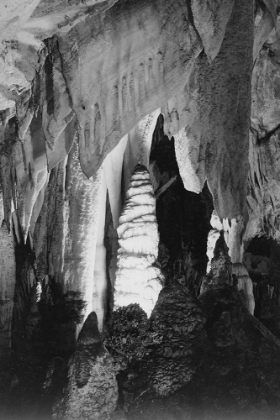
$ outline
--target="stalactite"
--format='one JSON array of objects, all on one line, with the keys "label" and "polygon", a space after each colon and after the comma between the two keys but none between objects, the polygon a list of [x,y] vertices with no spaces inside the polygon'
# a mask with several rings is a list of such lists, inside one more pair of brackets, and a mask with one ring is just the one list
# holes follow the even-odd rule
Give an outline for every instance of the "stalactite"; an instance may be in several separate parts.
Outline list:
[{"label": "stalactite", "polygon": [[224,233],[222,229],[219,234],[219,238],[216,242],[214,250],[214,255],[211,261],[211,270],[207,278],[206,276],[201,286],[201,293],[202,293],[212,288],[218,287],[222,285],[232,285],[232,267],[231,260],[228,254],[228,248],[225,241]]},{"label": "stalactite", "polygon": [[188,137],[187,130],[185,127],[184,129],[180,130],[179,133],[174,136],[175,142],[176,159],[177,161],[181,177],[183,181],[186,190],[191,191],[197,193],[201,192],[206,179],[205,166],[205,159],[203,155],[201,157],[201,148],[199,143],[196,138]]},{"label": "stalactite", "polygon": [[207,269],[207,273],[209,273],[211,269],[211,263],[212,259],[214,256],[214,251],[216,243],[220,235],[220,234],[219,230],[215,229],[211,229],[209,232],[207,240],[207,254],[208,260]]},{"label": "stalactite", "polygon": [[244,218],[239,216],[231,220],[223,220],[223,226],[225,234],[225,238],[227,245],[229,248],[229,255],[233,264],[242,262],[243,254],[243,243],[244,223]]},{"label": "stalactite", "polygon": [[156,302],[157,298],[162,286],[162,276],[159,268],[154,265],[158,254],[158,232],[155,211],[155,200],[149,174],[146,168],[142,165],[137,165],[133,173],[126,195],[126,202],[119,221],[118,234],[120,247],[118,251],[118,256],[115,288],[114,295],[114,306],[116,310],[119,307],[128,305],[131,303],[138,303],[146,312],[149,316]]},{"label": "stalactite", "polygon": [[[105,157],[127,133],[147,115],[160,107],[182,88],[182,80],[186,80],[197,56],[201,50],[201,44],[195,30],[188,20],[189,13],[186,3],[181,0],[162,2],[158,0],[151,3],[120,1],[104,14],[104,19],[99,15],[94,17],[94,25],[91,17],[83,23],[75,25],[69,32],[69,37],[60,37],[59,48],[63,61],[64,74],[73,102],[73,106],[81,128],[81,146],[80,155],[82,167],[87,176],[93,175],[101,164]],[[91,128],[91,141],[87,144],[85,134],[87,123]],[[138,26],[138,20],[145,13],[145,26]],[[162,21],[166,22],[170,31],[162,31]],[[180,27],[184,34],[184,38],[178,37]],[[80,74],[85,62],[88,70]],[[110,25],[111,18],[116,22],[115,26]],[[181,128],[185,125],[186,121],[182,121]],[[169,49],[171,38],[173,47]]]},{"label": "stalactite", "polygon": [[124,180],[123,178],[125,192],[127,191],[130,180],[135,167],[139,163],[140,163],[149,168],[149,161],[152,142],[152,138],[156,125],[158,117],[160,113],[160,109],[157,110],[143,118],[128,134],[128,138],[127,145],[124,155],[124,163],[123,172]]},{"label": "stalactite", "polygon": [[[127,146],[128,136],[125,136],[119,143],[106,157],[102,165],[108,194],[108,198],[112,219],[112,224],[110,234],[110,247],[111,251],[108,271],[111,284],[111,290],[113,290],[116,276],[117,262],[117,254],[118,242],[116,230],[118,226],[118,221],[121,213],[122,203],[122,186],[123,164],[125,150]],[[103,199],[103,209],[99,209],[105,219],[106,208],[106,204]],[[106,261],[104,259],[104,276],[106,276]],[[103,256],[106,259],[106,249],[104,248]],[[103,225],[103,236],[104,234],[104,227]],[[102,329],[103,326],[99,328]]]},{"label": "stalactite", "polygon": [[196,29],[197,29],[202,40],[205,51],[210,61],[213,61],[220,49],[225,33],[227,24],[231,15],[233,7],[233,3],[229,0],[226,0],[220,3],[210,3],[203,0],[193,0],[191,4],[194,22]]},{"label": "stalactite", "polygon": [[[89,180],[82,172],[79,160],[79,147],[75,141],[68,157],[52,170],[48,187],[48,191],[38,223],[35,229],[34,241],[36,248],[37,264],[44,267],[42,276],[49,275],[59,286],[63,293],[79,293],[81,298],[86,302],[86,314],[92,311],[94,287],[94,267],[98,229],[98,217],[100,213],[100,204],[102,189],[102,169],[99,170],[95,177]],[[47,256],[44,250],[47,246]]]},{"label": "stalactite", "polygon": [[109,200],[113,219],[114,227],[117,228],[122,206],[121,188],[123,165],[124,155],[127,144],[127,136],[125,136],[113,150],[108,154],[103,163],[103,168],[107,187],[109,196]]},{"label": "stalactite", "polygon": [[243,258],[243,244],[244,240],[243,236],[245,229],[245,224],[243,216],[238,216],[230,220],[226,219],[220,220],[216,212],[217,211],[213,211],[210,223],[213,229],[209,231],[207,249],[208,262],[208,266],[207,271],[211,270],[210,269],[210,264],[214,254],[214,250],[217,239],[218,240],[220,231],[224,231],[224,236],[225,242],[228,248],[229,248],[228,253],[230,257],[232,263],[241,263]]}]

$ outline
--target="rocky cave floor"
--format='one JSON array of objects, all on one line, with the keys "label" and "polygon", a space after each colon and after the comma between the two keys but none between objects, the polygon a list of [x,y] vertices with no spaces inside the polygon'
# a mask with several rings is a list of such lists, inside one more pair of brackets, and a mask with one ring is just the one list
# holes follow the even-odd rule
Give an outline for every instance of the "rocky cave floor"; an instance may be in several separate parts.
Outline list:
[{"label": "rocky cave floor", "polygon": [[[119,395],[118,408],[111,416],[111,420],[153,420],[252,419],[280,419],[280,362],[279,358],[280,340],[246,310],[243,297],[235,286],[223,285],[207,290],[197,298],[184,286],[175,281],[169,283],[162,291],[149,320],[138,305],[130,305],[114,312],[103,334],[104,343],[113,357],[118,376]],[[71,332],[74,324],[79,321],[75,309],[67,307],[67,300],[52,306],[52,314],[44,304],[38,305],[40,311],[30,319],[17,337],[17,342],[13,342],[14,353],[3,365],[0,384],[1,400],[1,419],[12,420],[51,420],[53,403],[60,397],[67,373],[67,365],[71,353],[63,345],[57,346],[61,330],[71,342]],[[60,324],[51,321],[60,313]]]}]

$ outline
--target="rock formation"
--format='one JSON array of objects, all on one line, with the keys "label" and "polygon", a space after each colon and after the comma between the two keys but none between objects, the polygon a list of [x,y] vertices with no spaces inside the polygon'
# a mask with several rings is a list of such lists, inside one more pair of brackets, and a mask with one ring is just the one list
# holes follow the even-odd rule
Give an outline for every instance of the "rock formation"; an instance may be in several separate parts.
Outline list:
[{"label": "rock formation", "polygon": [[151,331],[163,336],[160,345],[155,353],[151,355],[148,370],[149,381],[152,392],[161,397],[170,395],[188,383],[192,378],[196,371],[200,354],[199,354],[205,343],[206,339],[206,335],[203,328],[205,321],[204,317],[199,307],[187,289],[178,283],[175,283],[165,287],[160,294],[158,301],[151,315]]},{"label": "rock formation", "polygon": [[[235,395],[226,387],[226,399],[239,407],[239,416],[255,414],[242,412],[241,405],[253,401],[247,387],[250,378],[258,384],[254,390],[257,400],[265,399],[274,408],[277,404],[267,391],[271,386],[273,397],[279,393],[280,381],[270,363],[279,349],[280,325],[280,266],[279,111],[280,85],[279,0],[231,0],[215,1],[193,0],[55,0],[2,0],[0,6],[0,362],[0,418],[39,418],[41,413],[50,419],[53,402],[57,400],[56,416],[76,419],[82,411],[85,418],[100,418],[112,415],[142,420],[137,400],[153,409],[153,398],[165,419],[168,405],[187,408],[189,419],[200,417],[190,389],[201,390],[201,401],[212,400],[207,390],[211,376],[224,385],[227,377]],[[216,399],[208,418],[231,415]],[[126,361],[123,368],[117,368],[118,361],[130,358],[133,362]],[[214,389],[221,400],[224,394],[215,384]],[[236,375],[245,378],[244,383],[234,380]],[[65,377],[69,360],[70,366],[67,385]],[[64,385],[66,395],[58,397]],[[258,413],[263,409],[255,401]],[[180,418],[171,410],[171,417]],[[103,340],[112,354],[107,353]]]},{"label": "rock formation", "polygon": [[69,382],[64,391],[64,396],[61,402],[55,407],[53,418],[74,420],[82,418],[85,419],[94,419],[98,420],[106,417],[115,410],[118,396],[118,389],[114,370],[111,357],[102,344],[101,336],[98,330],[96,313],[92,312],[87,318],[84,324],[78,339],[76,350],[69,364]]},{"label": "rock formation", "polygon": [[237,264],[233,264],[232,271],[232,273],[236,275],[238,281],[237,286],[238,290],[243,290],[246,298],[246,301],[247,307],[249,311],[253,316],[254,312],[255,306],[255,301],[253,291],[253,284],[251,279],[246,269],[243,264],[239,263],[235,263]]},{"label": "rock formation", "polygon": [[158,230],[155,212],[155,199],[149,173],[145,167],[141,165],[137,165],[132,175],[131,180],[126,195],[126,201],[119,222],[118,233],[120,246],[118,252],[116,278],[114,289],[114,308],[116,309],[122,306],[126,306],[132,303],[137,303],[143,308],[149,317],[155,305],[164,280],[160,270],[155,264],[158,253]]}]

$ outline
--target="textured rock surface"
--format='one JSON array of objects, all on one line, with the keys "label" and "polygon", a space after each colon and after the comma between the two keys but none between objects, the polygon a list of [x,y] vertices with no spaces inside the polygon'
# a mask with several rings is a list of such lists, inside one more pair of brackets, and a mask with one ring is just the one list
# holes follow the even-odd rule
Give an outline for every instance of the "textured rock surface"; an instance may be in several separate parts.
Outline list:
[{"label": "textured rock surface", "polygon": [[[81,292],[84,300],[88,303],[87,311],[91,312],[94,287],[93,277],[94,269],[94,260],[97,237],[98,207],[100,198],[102,179],[100,171],[94,179],[88,180],[81,170],[78,154],[78,145],[75,144],[67,160],[62,161],[53,171],[38,224],[34,241],[37,257],[38,272],[40,276],[48,275],[55,279],[65,293],[69,291]],[[49,251],[46,257],[45,251]]]},{"label": "textured rock surface", "polygon": [[279,105],[279,95],[278,91],[279,79],[278,73],[279,69],[279,38],[278,31],[273,31],[268,38],[256,61],[254,68],[252,82],[252,115],[251,119],[252,131],[249,144],[249,160],[250,164],[248,196],[247,198],[249,217],[246,231],[243,238],[247,240],[256,235],[266,234],[278,239],[279,214],[278,185],[279,172],[278,167]]},{"label": "textured rock surface", "polygon": [[[83,170],[88,176],[93,175],[101,164],[107,153],[111,151],[121,138],[135,126],[144,116],[157,109],[182,88],[181,79],[187,80],[191,68],[201,49],[197,35],[188,18],[189,14],[186,3],[181,0],[162,2],[158,0],[152,2],[121,0],[105,13],[89,19],[71,29],[68,37],[60,38],[59,45],[63,58],[64,72],[72,98],[74,108],[80,124],[81,148],[80,157]],[[81,63],[86,63],[87,69],[80,78]],[[185,34],[181,38],[180,33]]]},{"label": "textured rock surface", "polygon": [[77,348],[70,362],[68,378],[69,382],[64,391],[64,396],[62,401],[54,409],[53,419],[77,420],[81,418],[99,420],[107,417],[115,409],[118,396],[118,389],[112,359],[102,344],[101,337],[97,325],[97,319],[96,315],[93,311],[88,317],[85,322],[78,339]]},{"label": "textured rock surface", "polygon": [[[195,144],[195,149],[200,152],[191,152],[198,157],[197,170],[197,176],[201,184],[201,177],[205,173],[209,187],[214,199],[214,205],[220,218],[232,218],[244,212],[247,189],[246,183],[248,166],[248,136],[250,123],[251,81],[253,61],[253,36],[254,32],[253,9],[253,2],[245,2],[241,0],[235,2],[226,29],[225,35],[219,53],[210,64],[205,54],[201,54],[191,75],[184,89],[184,94],[187,99],[187,107],[185,103],[186,99],[177,95],[177,100],[179,119],[183,114],[187,121],[186,136],[190,145]],[[182,178],[187,180],[189,167],[187,163],[190,158],[189,149],[180,144],[177,149],[182,151],[184,158],[180,158],[181,165],[179,167]],[[181,144],[183,138],[178,137]],[[170,134],[175,134],[180,130],[175,131]],[[242,37],[243,43],[238,42]],[[205,170],[203,167],[205,160]]]},{"label": "textured rock surface", "polygon": [[233,7],[233,3],[231,0],[212,2],[200,0],[192,0],[191,4],[195,27],[196,27],[202,40],[205,51],[209,59],[213,60],[219,52],[225,33],[227,24],[231,15]]},{"label": "textured rock surface", "polygon": [[152,390],[157,396],[165,397],[173,393],[188,383],[196,372],[200,357],[200,353],[205,343],[206,336],[203,330],[205,319],[196,301],[185,287],[176,282],[165,287],[161,292],[157,303],[151,315],[150,323],[152,331],[162,336],[161,344],[151,356],[148,366],[148,371],[149,383]]},{"label": "textured rock surface", "polygon": [[147,316],[144,310],[137,304],[132,304],[120,308],[113,312],[108,328],[108,333],[106,337],[105,344],[109,350],[114,359],[115,366],[117,371],[120,371],[132,368],[149,354],[149,350],[145,342],[146,340],[148,343],[148,334],[149,325]]},{"label": "textured rock surface", "polygon": [[205,329],[208,339],[204,346],[205,352],[201,357],[200,367],[188,385],[166,398],[157,398],[146,392],[132,404],[126,416],[127,420],[144,420],[152,418],[159,420],[186,420],[207,419],[211,420],[238,419],[250,420],[254,418],[258,420],[266,418],[276,420],[279,415],[279,400],[278,396],[279,382],[279,377],[277,373],[279,366],[278,354],[280,343],[257,319],[251,316],[245,307],[236,288],[228,286],[223,286],[210,290],[201,296],[202,306],[206,317]]},{"label": "textured rock surface", "polygon": [[257,141],[252,135],[250,139],[250,160],[251,164],[249,176],[249,182],[250,186],[247,199],[248,205],[249,219],[244,237],[247,241],[256,235],[267,234],[279,240],[279,207],[280,209],[279,196],[279,153],[278,149],[279,139],[278,140],[279,132],[278,129],[272,136],[263,141]]}]

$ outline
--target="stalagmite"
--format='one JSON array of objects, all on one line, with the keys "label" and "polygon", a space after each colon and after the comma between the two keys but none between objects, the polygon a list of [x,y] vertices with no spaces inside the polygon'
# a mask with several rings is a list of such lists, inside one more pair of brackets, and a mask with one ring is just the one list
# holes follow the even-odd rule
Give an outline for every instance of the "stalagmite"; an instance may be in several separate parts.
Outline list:
[{"label": "stalagmite", "polygon": [[97,326],[97,319],[96,315],[93,311],[87,318],[79,336],[76,350],[69,363],[68,383],[64,391],[63,401],[54,408],[53,418],[59,420],[99,420],[108,419],[109,414],[115,409],[118,397],[118,388],[114,370],[112,358],[102,343],[102,338]]},{"label": "stalagmite", "polygon": [[255,302],[253,291],[253,284],[248,272],[245,267],[242,263],[235,263],[232,267],[232,273],[236,275],[238,280],[238,285],[237,283],[238,290],[243,290],[245,294],[247,303],[247,307],[249,311],[254,316]]},{"label": "stalagmite", "polygon": [[126,202],[119,221],[118,233],[120,246],[118,253],[116,280],[114,294],[114,308],[128,305],[131,303],[138,303],[146,312],[149,316],[156,302],[159,293],[162,287],[163,278],[159,268],[154,265],[158,254],[158,231],[155,213],[155,199],[149,173],[143,165],[137,165],[133,173],[126,196]]},{"label": "stalagmite", "polygon": [[150,319],[150,329],[153,334],[159,334],[162,338],[161,345],[158,349],[156,355],[151,354],[148,364],[147,372],[149,380],[149,384],[155,394],[161,397],[168,396],[188,383],[196,372],[200,357],[200,352],[206,343],[206,334],[204,329],[205,319],[197,301],[193,296],[189,289],[175,281],[162,289]]}]

